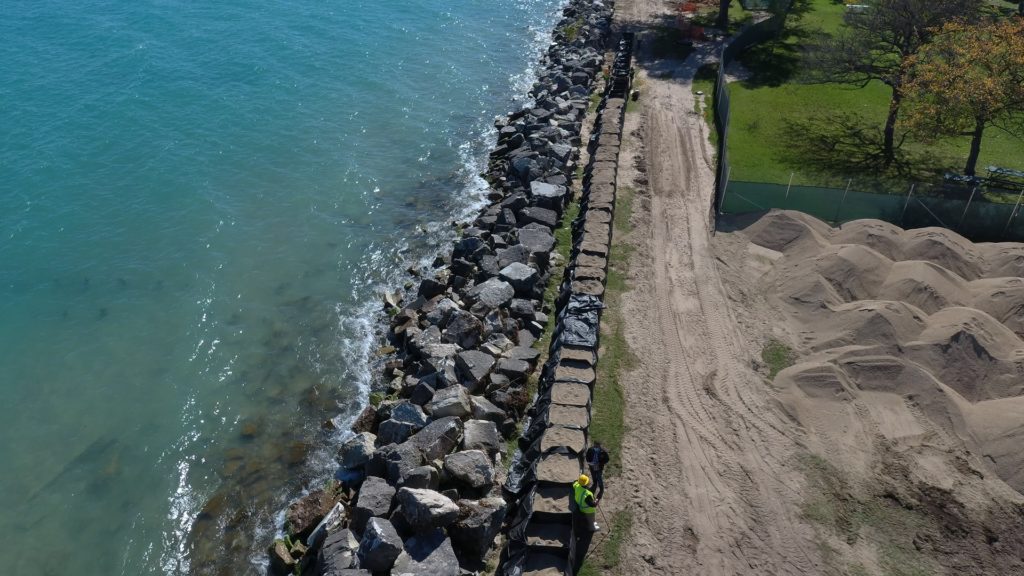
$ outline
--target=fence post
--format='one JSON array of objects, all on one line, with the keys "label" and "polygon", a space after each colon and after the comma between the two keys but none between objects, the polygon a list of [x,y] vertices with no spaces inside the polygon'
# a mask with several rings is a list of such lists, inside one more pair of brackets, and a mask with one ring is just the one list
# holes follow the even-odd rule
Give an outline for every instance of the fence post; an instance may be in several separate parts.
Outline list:
[{"label": "fence post", "polygon": [[724,203],[730,176],[731,169],[731,165],[726,165],[725,169],[725,173],[724,180],[722,184],[722,192],[720,198],[718,210],[719,214],[722,214],[723,212]]},{"label": "fence post", "polygon": [[972,192],[966,205],[963,213],[957,227],[957,231],[960,231],[967,212],[972,202],[974,197],[977,190],[977,185],[972,190]]},{"label": "fence post", "polygon": [[852,177],[849,180],[840,204],[837,209],[835,217],[833,220],[834,224],[838,224],[840,214],[844,204],[852,182]]},{"label": "fence post", "polygon": [[901,213],[901,218],[900,223],[901,227],[905,227],[905,214],[916,185],[916,183],[912,183],[909,190],[908,195]]},{"label": "fence post", "polygon": [[783,208],[785,208],[787,203],[788,203],[788,196],[790,192],[791,187],[794,174],[791,170],[791,175],[789,181],[787,185],[786,194],[785,193]]},{"label": "fence post", "polygon": [[1014,207],[1001,235],[1001,238],[1004,238],[1008,229],[1010,224],[1014,218],[1018,210],[1019,206],[1021,202],[1021,197],[1024,196],[1024,188],[1022,188]]}]

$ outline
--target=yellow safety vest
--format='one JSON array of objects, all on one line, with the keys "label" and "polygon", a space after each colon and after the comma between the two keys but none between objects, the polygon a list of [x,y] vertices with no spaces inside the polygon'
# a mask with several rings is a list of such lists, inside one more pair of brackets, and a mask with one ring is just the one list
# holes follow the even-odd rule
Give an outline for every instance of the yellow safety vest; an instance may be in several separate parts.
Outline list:
[{"label": "yellow safety vest", "polygon": [[573,483],[574,496],[574,500],[580,512],[584,514],[592,514],[596,512],[596,508],[587,504],[586,503],[586,497],[589,496],[593,498],[592,492],[577,481]]}]

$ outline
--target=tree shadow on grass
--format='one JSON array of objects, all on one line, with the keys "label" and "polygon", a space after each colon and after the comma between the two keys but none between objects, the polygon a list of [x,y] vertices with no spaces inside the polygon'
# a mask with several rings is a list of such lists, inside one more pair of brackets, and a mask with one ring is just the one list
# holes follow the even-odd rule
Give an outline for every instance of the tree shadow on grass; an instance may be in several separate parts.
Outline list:
[{"label": "tree shadow on grass", "polygon": [[745,50],[737,56],[737,60],[753,74],[744,82],[747,87],[776,87],[791,81],[798,80],[803,66],[805,46],[812,44],[823,33],[806,25],[803,21],[804,16],[814,8],[809,0],[793,0],[787,13],[784,28],[777,36],[767,39]]},{"label": "tree shadow on grass", "polygon": [[901,186],[907,182],[932,180],[943,171],[941,160],[924,153],[911,151],[901,146],[907,134],[900,135],[894,159],[888,160],[883,151],[883,131],[879,124],[859,115],[846,113],[813,116],[807,119],[789,120],[782,131],[782,144],[777,155],[779,161],[800,173],[818,176],[833,184],[849,178],[859,182],[885,182]]}]

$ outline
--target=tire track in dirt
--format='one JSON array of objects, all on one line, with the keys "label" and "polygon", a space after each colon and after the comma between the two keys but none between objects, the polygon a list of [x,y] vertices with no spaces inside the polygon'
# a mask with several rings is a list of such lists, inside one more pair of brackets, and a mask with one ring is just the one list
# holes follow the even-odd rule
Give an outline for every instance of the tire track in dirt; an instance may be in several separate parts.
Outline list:
[{"label": "tire track in dirt", "polygon": [[[629,287],[622,301],[627,340],[638,359],[638,368],[623,376],[630,428],[623,446],[623,474],[609,491],[610,508],[630,508],[634,514],[634,532],[624,550],[622,574],[815,574],[821,571],[812,529],[800,519],[802,475],[796,468],[793,426],[775,410],[767,384],[755,373],[746,341],[733,318],[712,247],[708,215],[715,179],[705,159],[702,120],[695,114],[689,80],[699,54],[669,75],[661,61],[657,78],[638,71],[643,87],[643,112],[627,114],[626,132],[643,135],[643,160],[649,177],[648,190],[638,193],[629,241],[636,249],[631,260]],[[658,11],[663,2],[619,2],[625,18],[636,24]],[[620,162],[620,184],[631,186],[633,152],[640,153],[639,144],[629,137]]]}]

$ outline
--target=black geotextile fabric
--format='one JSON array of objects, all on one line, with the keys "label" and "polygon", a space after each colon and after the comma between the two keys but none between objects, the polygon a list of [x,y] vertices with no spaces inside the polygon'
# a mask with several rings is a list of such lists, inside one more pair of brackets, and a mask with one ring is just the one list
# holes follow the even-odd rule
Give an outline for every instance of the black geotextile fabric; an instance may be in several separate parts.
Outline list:
[{"label": "black geotextile fabric", "polygon": [[571,346],[587,348],[594,350],[598,349],[600,313],[604,306],[600,298],[596,296],[572,293],[569,297],[568,301],[560,315],[553,340],[559,346]]}]

